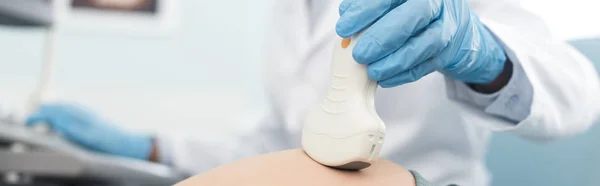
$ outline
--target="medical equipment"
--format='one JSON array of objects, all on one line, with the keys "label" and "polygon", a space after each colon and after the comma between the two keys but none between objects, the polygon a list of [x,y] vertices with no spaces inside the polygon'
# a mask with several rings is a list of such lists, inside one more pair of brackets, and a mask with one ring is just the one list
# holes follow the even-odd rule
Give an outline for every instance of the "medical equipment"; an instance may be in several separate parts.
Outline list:
[{"label": "medical equipment", "polygon": [[[13,108],[1,108],[0,113],[0,185],[12,185],[27,186],[31,185],[42,186],[84,185],[89,186],[100,185],[104,186],[155,185],[160,186],[174,184],[190,176],[182,171],[173,169],[169,167],[144,161],[87,151],[82,148],[63,139],[56,134],[50,133],[46,125],[35,125],[42,128],[31,128],[24,126],[21,115],[26,113],[19,113]],[[0,25],[21,26],[35,26],[47,29],[47,37],[44,46],[45,53],[38,83],[32,92],[25,112],[30,112],[36,109],[40,103],[47,99],[49,87],[51,83],[53,61],[56,47],[57,25],[53,15],[52,7],[55,1],[37,0],[22,1],[18,0],[0,0]]]},{"label": "medical equipment", "polygon": [[302,144],[305,151],[312,159],[324,165],[335,168],[349,170],[357,170],[369,167],[373,161],[377,159],[382,146],[385,134],[385,125],[376,112],[374,104],[374,98],[377,87],[377,82],[370,80],[367,75],[366,66],[357,63],[352,56],[352,51],[361,35],[357,35],[337,42],[333,52],[332,65],[332,84],[322,104],[310,110],[306,118],[302,135]]},{"label": "medical equipment", "polygon": [[29,0],[25,1],[21,0],[0,0],[0,25],[23,26],[35,26],[33,27],[46,26],[51,25],[53,21],[52,10],[52,1],[42,0]]},{"label": "medical equipment", "polygon": [[[174,184],[188,177],[184,172],[170,168],[166,166],[133,159],[119,157],[96,153],[84,150],[78,146],[71,143],[56,135],[49,133],[41,135],[37,132],[18,124],[0,121],[0,173],[14,172],[19,174],[7,175],[0,181],[0,185],[10,184],[21,185],[114,185],[118,186],[125,185],[152,185],[161,186]],[[17,148],[12,144],[16,143],[24,145]]]}]

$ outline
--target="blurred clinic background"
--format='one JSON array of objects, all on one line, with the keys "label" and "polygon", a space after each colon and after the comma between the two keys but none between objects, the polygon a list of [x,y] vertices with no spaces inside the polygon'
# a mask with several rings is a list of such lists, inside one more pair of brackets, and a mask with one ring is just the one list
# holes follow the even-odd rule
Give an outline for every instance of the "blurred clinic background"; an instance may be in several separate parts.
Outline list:
[{"label": "blurred clinic background", "polygon": [[[185,131],[200,135],[209,135],[217,131],[233,134],[256,126],[249,122],[259,117],[265,105],[261,79],[263,47],[273,0],[231,0],[225,1],[211,0],[152,0],[134,6],[136,0],[124,0],[119,3],[132,5],[124,9],[114,6],[112,12],[89,6],[91,1],[84,0],[70,3],[66,1],[22,0],[0,0],[0,49],[0,104],[5,111],[24,112],[34,90],[39,82],[43,61],[51,58],[54,64],[52,78],[48,85],[47,101],[67,101],[81,103],[127,129],[151,132],[160,131]],[[600,129],[597,125],[585,134],[546,144],[538,144],[522,140],[510,134],[499,133],[494,135],[489,153],[488,164],[493,174],[493,186],[529,186],[533,185],[556,186],[600,186]],[[523,0],[525,6],[544,18],[555,35],[567,41],[581,51],[600,68],[600,31],[598,3],[594,1],[580,0],[563,1],[553,0]],[[104,7],[112,7],[117,1],[104,0]],[[544,1],[547,6],[532,6],[540,1]],[[54,27],[54,32],[48,33],[49,26]]]}]

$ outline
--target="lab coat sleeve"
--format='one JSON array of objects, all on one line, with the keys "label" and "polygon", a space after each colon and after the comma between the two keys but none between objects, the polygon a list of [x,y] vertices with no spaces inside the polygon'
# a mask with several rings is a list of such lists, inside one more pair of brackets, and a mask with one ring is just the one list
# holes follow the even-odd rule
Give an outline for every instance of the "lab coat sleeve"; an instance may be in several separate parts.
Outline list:
[{"label": "lab coat sleeve", "polygon": [[459,102],[464,117],[467,122],[483,126],[495,131],[512,131],[526,138],[543,141],[578,133],[590,127],[598,117],[600,110],[600,82],[592,62],[566,43],[553,38],[543,21],[521,7],[516,1],[506,0],[484,0],[472,4],[472,9],[477,13],[481,20],[502,44],[508,57],[514,64],[514,73],[508,85],[496,95],[488,95],[487,100],[493,101],[483,108],[477,108],[471,99],[471,104],[466,103],[464,98],[469,96],[464,87],[458,87],[459,82],[447,82],[448,93],[450,98]]},{"label": "lab coat sleeve", "polygon": [[489,94],[480,93],[475,91],[463,82],[446,77],[447,93],[449,98],[464,104],[468,104],[484,111],[489,114],[506,119],[514,125],[525,119],[530,115],[531,105],[533,98],[533,88],[527,76],[518,62],[512,62],[511,68],[513,68],[511,79],[503,89],[495,93]]},{"label": "lab coat sleeve", "polygon": [[[306,1],[275,1],[273,6],[272,19],[266,37],[266,43],[264,73],[266,95],[269,101],[262,117],[258,119],[248,119],[247,125],[256,125],[254,129],[238,133],[218,134],[199,131],[197,136],[164,134],[158,134],[157,141],[159,147],[161,162],[192,173],[199,173],[210,169],[239,159],[298,146],[297,141],[298,136],[291,134],[291,130],[286,123],[293,125],[290,119],[286,120],[282,114],[288,108],[296,108],[286,103],[299,100],[282,95],[289,95],[288,91],[293,89],[290,85],[295,84],[287,81],[296,73],[295,69],[300,69],[295,65],[301,65],[296,61],[304,60],[305,53],[307,53],[312,42],[309,38],[311,34],[310,19],[312,14]],[[243,122],[237,125],[244,125]]]},{"label": "lab coat sleeve", "polygon": [[241,132],[228,132],[198,131],[191,135],[190,133],[180,134],[173,133],[173,132],[158,134],[156,138],[156,143],[158,144],[159,156],[161,163],[174,167],[192,174],[200,173],[216,167],[225,164],[244,158],[271,152],[285,150],[282,148],[289,147],[286,132],[281,125],[277,125],[277,120],[273,112],[267,111],[257,124],[256,121],[249,120],[248,124],[257,125],[257,127],[252,129]]}]

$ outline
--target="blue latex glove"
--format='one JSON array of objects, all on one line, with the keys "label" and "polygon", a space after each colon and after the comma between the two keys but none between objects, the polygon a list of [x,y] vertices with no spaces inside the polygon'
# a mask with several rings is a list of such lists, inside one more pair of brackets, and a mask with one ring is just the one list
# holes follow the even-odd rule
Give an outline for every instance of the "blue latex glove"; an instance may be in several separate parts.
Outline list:
[{"label": "blue latex glove", "polygon": [[464,82],[483,84],[491,82],[503,71],[506,57],[502,47],[469,8],[467,0],[344,0],[340,6],[340,18],[336,27],[338,35],[345,38],[354,35],[370,26],[358,42],[353,51],[353,56],[357,62],[368,65],[368,74],[370,78],[379,82],[381,87],[392,87],[415,81],[437,70],[445,75]]},{"label": "blue latex glove", "polygon": [[152,137],[145,135],[136,135],[127,133],[107,123],[83,108],[74,105],[58,104],[49,104],[41,106],[37,112],[29,116],[26,122],[28,126],[45,123],[49,125],[51,129],[69,140],[85,147],[91,150],[104,153],[144,160],[148,159],[152,149]]}]

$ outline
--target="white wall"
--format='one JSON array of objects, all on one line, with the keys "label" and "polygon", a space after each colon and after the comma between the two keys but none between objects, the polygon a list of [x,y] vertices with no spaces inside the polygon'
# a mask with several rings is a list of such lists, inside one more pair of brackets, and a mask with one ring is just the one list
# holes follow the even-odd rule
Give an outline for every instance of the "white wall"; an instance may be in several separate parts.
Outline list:
[{"label": "white wall", "polygon": [[[189,131],[215,129],[232,129],[240,125],[240,120],[251,120],[243,116],[255,116],[263,103],[262,86],[259,82],[262,45],[267,17],[270,10],[270,0],[249,1],[245,0],[217,1],[199,0],[183,0],[183,7],[179,30],[169,37],[155,38],[99,33],[84,33],[68,30],[60,34],[54,90],[56,98],[82,103],[118,124],[128,128],[147,130],[159,130],[184,129]],[[0,27],[0,100],[18,105],[23,104],[35,84],[42,57],[43,30],[5,27]]]},{"label": "white wall", "polygon": [[600,5],[600,2],[595,0],[571,0],[567,1],[559,0],[522,0],[524,6],[529,10],[533,11],[546,20],[548,26],[556,37],[567,40],[600,37],[600,24],[598,24],[600,20],[600,11],[597,10]]}]

